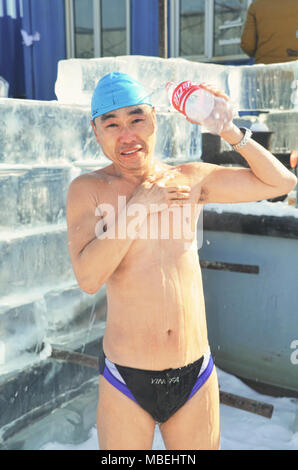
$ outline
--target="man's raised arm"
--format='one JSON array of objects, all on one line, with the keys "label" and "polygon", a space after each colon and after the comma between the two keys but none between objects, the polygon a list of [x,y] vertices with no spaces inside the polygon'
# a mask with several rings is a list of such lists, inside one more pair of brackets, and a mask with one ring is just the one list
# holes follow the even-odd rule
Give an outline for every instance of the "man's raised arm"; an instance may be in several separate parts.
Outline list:
[{"label": "man's raised arm", "polygon": [[[201,169],[204,173],[202,184],[202,193],[204,197],[203,203],[213,202],[226,203],[246,202],[263,200],[272,198],[289,193],[294,188],[297,183],[297,179],[295,175],[286,168],[278,159],[262,146],[252,139],[249,139],[247,143],[242,147],[238,151],[247,161],[250,168],[236,167],[223,167],[218,165],[206,164],[201,164]],[[222,138],[232,145],[238,144],[242,139],[244,134],[234,123],[229,131],[221,134]]]}]

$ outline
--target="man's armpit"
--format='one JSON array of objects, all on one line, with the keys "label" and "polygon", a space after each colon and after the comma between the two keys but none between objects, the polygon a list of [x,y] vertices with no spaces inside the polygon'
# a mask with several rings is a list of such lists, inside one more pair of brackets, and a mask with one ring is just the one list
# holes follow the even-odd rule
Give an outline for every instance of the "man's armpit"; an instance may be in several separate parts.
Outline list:
[{"label": "man's armpit", "polygon": [[198,203],[203,203],[207,201],[208,200],[208,196],[209,192],[207,188],[204,186],[202,186],[198,200]]}]

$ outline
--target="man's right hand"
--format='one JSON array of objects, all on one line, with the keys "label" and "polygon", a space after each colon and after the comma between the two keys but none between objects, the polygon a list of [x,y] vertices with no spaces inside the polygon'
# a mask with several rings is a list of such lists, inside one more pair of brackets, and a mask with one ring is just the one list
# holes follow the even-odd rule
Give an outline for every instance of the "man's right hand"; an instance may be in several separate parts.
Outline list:
[{"label": "man's right hand", "polygon": [[134,192],[130,201],[130,203],[135,203],[144,205],[148,213],[160,212],[166,208],[164,207],[181,206],[189,202],[191,189],[189,185],[179,185],[172,182],[170,175],[165,174],[160,177],[150,177],[138,186]]}]

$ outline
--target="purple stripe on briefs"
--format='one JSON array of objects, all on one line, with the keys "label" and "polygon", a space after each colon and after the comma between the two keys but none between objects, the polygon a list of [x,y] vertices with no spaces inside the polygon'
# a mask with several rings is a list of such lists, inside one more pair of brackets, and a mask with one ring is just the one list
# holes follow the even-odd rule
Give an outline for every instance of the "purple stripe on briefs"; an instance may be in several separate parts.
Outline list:
[{"label": "purple stripe on briefs", "polygon": [[198,376],[197,380],[188,398],[188,400],[196,393],[207,380],[211,374],[213,369],[214,364],[212,356],[210,355],[209,361],[207,366],[203,373],[202,374]]},{"label": "purple stripe on briefs", "polygon": [[105,367],[102,375],[106,378],[107,381],[125,395],[137,403],[137,401],[127,386],[114,377],[107,367],[106,365]]}]

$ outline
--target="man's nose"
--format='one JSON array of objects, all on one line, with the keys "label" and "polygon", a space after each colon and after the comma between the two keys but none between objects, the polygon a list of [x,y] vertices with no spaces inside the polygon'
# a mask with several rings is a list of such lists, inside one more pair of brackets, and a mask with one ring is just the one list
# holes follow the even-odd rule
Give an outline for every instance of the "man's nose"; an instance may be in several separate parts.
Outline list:
[{"label": "man's nose", "polygon": [[123,143],[130,143],[134,141],[136,137],[136,135],[134,131],[128,126],[123,126],[121,129],[119,137],[120,142]]}]

